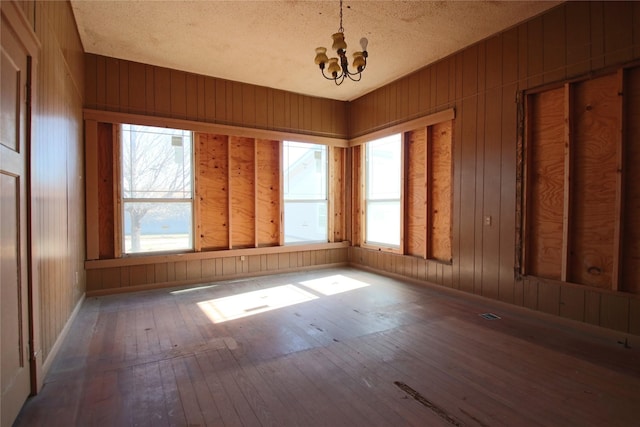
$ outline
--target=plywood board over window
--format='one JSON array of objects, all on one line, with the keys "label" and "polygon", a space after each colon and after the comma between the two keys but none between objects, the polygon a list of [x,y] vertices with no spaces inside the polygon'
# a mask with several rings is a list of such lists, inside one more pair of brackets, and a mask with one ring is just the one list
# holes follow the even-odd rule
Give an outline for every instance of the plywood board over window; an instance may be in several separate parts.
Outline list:
[{"label": "plywood board over window", "polygon": [[196,166],[196,193],[198,210],[197,237],[199,241],[198,247],[206,250],[217,249],[229,249],[229,211],[228,207],[229,189],[228,164],[228,136],[224,135],[198,134],[196,138],[197,143]]},{"label": "plywood board over window", "polygon": [[606,289],[638,292],[637,284],[640,280],[640,264],[637,247],[640,211],[636,189],[639,176],[635,166],[639,160],[636,141],[640,139],[640,129],[632,118],[640,113],[640,72],[636,68],[567,84],[561,87],[528,94],[526,104],[526,157],[524,273],[531,275]]},{"label": "plywood board over window", "polygon": [[446,262],[452,262],[452,248],[451,244],[452,234],[451,222],[452,186],[452,120],[439,123],[411,131],[406,133],[407,155],[405,218],[405,254]]}]

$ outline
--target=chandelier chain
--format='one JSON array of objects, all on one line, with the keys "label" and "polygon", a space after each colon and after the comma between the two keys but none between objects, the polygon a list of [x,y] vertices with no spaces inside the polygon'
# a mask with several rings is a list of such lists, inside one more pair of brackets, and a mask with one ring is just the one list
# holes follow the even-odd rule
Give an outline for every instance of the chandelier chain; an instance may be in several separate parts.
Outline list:
[{"label": "chandelier chain", "polygon": [[343,0],[340,0],[340,24],[339,31],[340,33],[344,33],[343,22]]}]

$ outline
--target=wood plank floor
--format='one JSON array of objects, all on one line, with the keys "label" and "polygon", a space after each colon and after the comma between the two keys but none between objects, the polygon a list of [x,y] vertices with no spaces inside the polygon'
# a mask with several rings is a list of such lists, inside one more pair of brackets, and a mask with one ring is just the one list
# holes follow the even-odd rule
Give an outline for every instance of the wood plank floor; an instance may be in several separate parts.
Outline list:
[{"label": "wood plank floor", "polygon": [[[343,268],[210,284],[188,289],[163,290],[86,299],[48,375],[41,393],[27,402],[15,425],[21,426],[482,426],[640,426],[640,351],[617,343],[614,334],[602,334],[584,327],[574,328],[568,323],[485,300],[458,295],[429,286],[408,283],[359,270]],[[478,314],[493,312],[501,318],[488,321]]]}]

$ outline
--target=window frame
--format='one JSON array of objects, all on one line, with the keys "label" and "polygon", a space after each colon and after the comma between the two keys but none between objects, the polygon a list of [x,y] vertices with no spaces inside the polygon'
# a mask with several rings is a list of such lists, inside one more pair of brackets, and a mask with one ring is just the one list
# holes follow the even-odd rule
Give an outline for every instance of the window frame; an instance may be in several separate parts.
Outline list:
[{"label": "window frame", "polygon": [[[282,244],[286,246],[319,243],[329,243],[330,229],[329,215],[331,195],[329,194],[330,186],[330,178],[331,174],[329,157],[331,151],[329,145],[302,141],[295,141],[288,139],[282,139],[282,146],[282,207]],[[324,190],[324,198],[291,199],[287,199],[287,191],[288,185],[285,184],[286,179],[285,172],[286,174],[285,154],[288,144],[295,144],[312,147],[321,147],[324,153],[324,176],[322,180],[322,186]],[[316,204],[324,202],[325,233],[324,239],[312,240],[303,240],[291,242],[287,242],[287,234],[286,230],[287,218],[286,212],[288,203]],[[322,215],[318,215],[318,220],[321,216]]]},{"label": "window frame", "polygon": [[[364,143],[361,151],[362,177],[363,188],[361,200],[362,211],[361,222],[361,226],[362,246],[382,251],[397,253],[401,254],[404,253],[404,243],[405,185],[405,153],[406,148],[404,132],[394,132],[386,135],[368,139]],[[381,202],[398,201],[399,209],[399,243],[396,245],[368,239],[367,233],[369,221],[369,207],[370,199],[368,198],[369,180],[368,156],[370,144],[396,135],[399,135],[400,153],[400,188],[398,199],[375,199],[375,202]]]},{"label": "window frame", "polygon": [[[195,251],[195,197],[196,191],[195,168],[195,131],[186,128],[170,127],[164,127],[134,123],[119,123],[114,126],[117,140],[117,149],[114,157],[119,161],[114,166],[114,171],[117,177],[117,184],[115,190],[119,213],[118,217],[119,221],[115,235],[121,256],[125,257],[148,256],[178,253],[189,253]],[[161,131],[167,129],[182,132],[184,144],[184,135],[189,135],[190,154],[188,164],[190,168],[190,180],[189,184],[190,192],[190,197],[171,198],[153,197],[125,197],[124,175],[124,151],[123,136],[126,126],[132,126],[157,129]],[[173,248],[160,250],[127,252],[126,247],[126,203],[148,203],[161,204],[188,203],[190,212],[189,216],[188,247]]]}]

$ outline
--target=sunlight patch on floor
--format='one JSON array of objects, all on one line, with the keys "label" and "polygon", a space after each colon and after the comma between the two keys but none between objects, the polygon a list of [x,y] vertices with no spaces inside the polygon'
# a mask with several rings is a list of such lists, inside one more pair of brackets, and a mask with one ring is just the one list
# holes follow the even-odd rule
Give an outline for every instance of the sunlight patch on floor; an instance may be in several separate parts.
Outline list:
[{"label": "sunlight patch on floor", "polygon": [[313,294],[291,284],[287,284],[270,288],[257,290],[236,295],[199,302],[198,306],[209,318],[213,323],[220,323],[253,315],[266,312],[280,308],[313,300],[319,298]]},{"label": "sunlight patch on floor", "polygon": [[322,294],[328,296],[366,287],[371,285],[367,283],[338,274],[326,277],[300,282],[302,285]]}]

